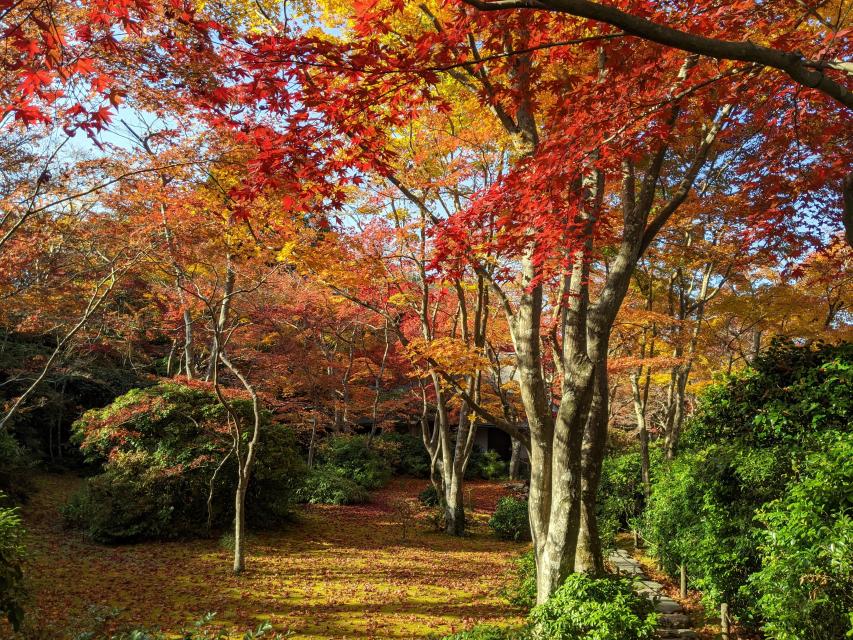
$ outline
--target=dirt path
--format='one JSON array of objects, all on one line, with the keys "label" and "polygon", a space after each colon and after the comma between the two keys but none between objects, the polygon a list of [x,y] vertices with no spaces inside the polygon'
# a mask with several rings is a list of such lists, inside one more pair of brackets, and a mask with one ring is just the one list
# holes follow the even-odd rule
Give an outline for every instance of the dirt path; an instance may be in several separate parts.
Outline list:
[{"label": "dirt path", "polygon": [[318,506],[302,509],[298,522],[288,531],[258,534],[250,539],[246,574],[238,579],[229,574],[229,552],[215,540],[140,544],[115,547],[98,546],[77,533],[64,531],[57,510],[80,483],[67,477],[47,476],[39,479],[40,490],[23,511],[32,553],[28,574],[34,599],[33,617],[40,620],[40,636],[46,638],[70,638],[93,623],[92,607],[119,610],[114,624],[147,625],[172,633],[212,610],[221,624],[241,631],[269,618],[276,631],[293,631],[293,638],[413,638],[460,629],[476,622],[507,624],[517,622],[519,616],[497,594],[512,572],[512,559],[524,550],[524,545],[498,541],[487,533],[483,524],[503,491],[499,485],[480,482],[471,484],[476,523],[472,537],[455,539],[417,527],[404,541],[400,525],[395,522],[394,503],[417,494],[426,485],[424,480],[397,479],[388,487],[375,493],[370,504],[350,507]]}]

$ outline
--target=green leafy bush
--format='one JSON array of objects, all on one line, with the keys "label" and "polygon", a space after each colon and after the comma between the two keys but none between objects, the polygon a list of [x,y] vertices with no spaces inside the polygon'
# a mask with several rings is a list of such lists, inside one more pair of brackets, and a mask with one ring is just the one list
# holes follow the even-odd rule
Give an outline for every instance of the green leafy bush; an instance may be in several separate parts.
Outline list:
[{"label": "green leafy bush", "polygon": [[407,475],[420,478],[428,478],[430,474],[430,457],[421,439],[408,434],[384,433],[376,440],[394,445],[396,455],[391,459],[392,471],[395,475]]},{"label": "green leafy bush", "polygon": [[534,551],[531,549],[515,559],[516,574],[511,584],[505,589],[503,594],[512,605],[529,611],[536,603],[536,571]]},{"label": "green leafy bush", "polygon": [[599,488],[597,510],[599,532],[603,548],[612,548],[617,533],[633,526],[634,522],[640,515],[644,506],[644,498],[641,473],[641,460],[640,453],[635,451],[612,451],[606,456],[603,462]]},{"label": "green leafy bush", "polygon": [[518,629],[501,627],[489,625],[478,625],[470,629],[458,632],[450,635],[444,636],[442,640],[525,640],[531,636],[526,628]]},{"label": "green leafy bush", "polygon": [[[118,632],[90,631],[81,632],[75,636],[75,640],[166,640],[173,637],[154,630],[137,628]],[[222,628],[211,628],[216,614],[208,613],[195,623],[188,629],[183,630],[180,635],[180,640],[226,640],[233,637],[230,632]],[[266,621],[259,624],[256,629],[247,631],[242,636],[242,640],[259,640],[264,637],[273,640],[283,640],[285,635],[273,633],[272,625]],[[102,621],[107,621],[110,616]]]},{"label": "green leafy bush", "polygon": [[499,500],[495,511],[488,523],[496,536],[502,539],[520,541],[530,539],[530,531],[528,509],[528,501],[506,496]]},{"label": "green leafy bush", "polygon": [[[89,462],[103,462],[103,472],[89,479],[81,493],[73,498],[62,512],[67,526],[83,528],[92,538],[102,542],[119,542],[153,538],[189,537],[208,533],[208,517],[212,527],[223,527],[233,521],[233,497],[236,484],[236,463],[231,451],[232,443],[225,410],[209,388],[200,384],[179,384],[169,381],[148,388],[132,390],[106,408],[87,412],[74,426],[74,437]],[[289,518],[297,489],[301,486],[304,470],[292,433],[280,425],[269,423],[265,417],[255,466],[247,497],[247,519],[253,527],[276,525]],[[251,423],[251,404],[248,399],[237,397],[230,399],[235,411],[247,424]],[[208,497],[214,472],[221,465],[213,483],[214,498],[208,514]]]},{"label": "green leafy bush", "polygon": [[[5,615],[15,630],[19,628],[23,620],[24,612],[25,590],[23,584],[23,563],[25,555],[24,539],[24,530],[16,508],[0,506],[0,614]],[[0,492],[0,503],[6,500],[6,496]]]},{"label": "green leafy bush", "polygon": [[758,594],[758,610],[765,622],[763,630],[768,637],[780,640],[832,640],[853,636],[853,435],[847,434],[828,446],[828,450],[811,454],[802,468],[802,475],[792,483],[783,497],[765,506],[758,518],[766,528],[760,545],[761,569],[750,577],[750,585]]},{"label": "green leafy bush", "polygon": [[433,507],[437,506],[441,503],[442,497],[440,496],[438,491],[433,484],[429,484],[424,490],[419,493],[418,499],[424,506]]},{"label": "green leafy bush", "polygon": [[[643,534],[666,569],[674,575],[680,562],[686,561],[691,581],[713,607],[726,600],[742,623],[755,629],[763,628],[769,636],[787,640],[816,637],[789,629],[820,629],[827,625],[850,624],[849,619],[832,618],[835,604],[845,601],[833,589],[853,590],[842,566],[827,566],[834,552],[845,544],[852,498],[844,497],[837,503],[819,491],[816,482],[834,483],[840,496],[853,493],[841,467],[834,479],[829,472],[818,474],[821,458],[850,439],[853,428],[853,345],[846,343],[834,346],[820,344],[801,346],[778,341],[748,369],[705,391],[695,416],[687,424],[681,456],[656,467],[651,501],[644,515]],[[814,598],[808,606],[797,604],[803,597]],[[795,615],[801,628],[790,621]],[[843,587],[831,586],[846,581]]]},{"label": "green leafy bush", "polygon": [[630,581],[616,578],[595,578],[581,574],[572,574],[547,602],[534,608],[530,615],[530,621],[537,634],[550,640],[651,640],[656,634],[658,618],[649,599],[636,593]]},{"label": "green leafy bush", "polygon": [[479,476],[488,480],[494,480],[506,477],[508,470],[508,464],[502,460],[497,451],[489,450],[483,454],[479,462]]},{"label": "green leafy bush", "polygon": [[34,486],[30,478],[35,462],[25,448],[21,446],[13,435],[4,429],[0,431],[0,491],[16,502],[23,502],[34,491]]},{"label": "green leafy bush", "polygon": [[375,437],[370,447],[366,436],[354,435],[338,435],[325,439],[318,449],[318,465],[333,470],[340,475],[351,480],[365,489],[372,490],[382,487],[391,478],[392,468],[390,461],[397,457],[397,443]]},{"label": "green leafy bush", "polygon": [[329,467],[321,467],[310,470],[303,486],[297,492],[297,498],[299,502],[314,504],[333,504],[340,505],[365,503],[369,498],[369,494],[365,488],[341,474],[337,469]]}]

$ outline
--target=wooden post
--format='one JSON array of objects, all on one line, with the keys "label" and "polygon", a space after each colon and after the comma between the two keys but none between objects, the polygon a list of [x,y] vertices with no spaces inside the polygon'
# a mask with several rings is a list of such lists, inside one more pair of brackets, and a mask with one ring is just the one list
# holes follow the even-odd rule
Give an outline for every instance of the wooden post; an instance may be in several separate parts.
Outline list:
[{"label": "wooden post", "polygon": [[721,622],[721,634],[722,640],[730,640],[729,629],[729,624],[728,603],[722,603],[720,608]]},{"label": "wooden post", "polygon": [[687,597],[687,579],[686,564],[683,560],[680,566],[680,597],[683,599]]}]

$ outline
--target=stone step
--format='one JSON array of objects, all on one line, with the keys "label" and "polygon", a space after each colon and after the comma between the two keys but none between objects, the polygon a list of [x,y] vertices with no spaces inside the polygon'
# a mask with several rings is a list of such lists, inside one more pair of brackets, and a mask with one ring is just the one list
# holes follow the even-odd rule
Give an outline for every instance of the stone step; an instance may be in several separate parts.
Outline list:
[{"label": "stone step", "polygon": [[682,628],[680,629],[658,629],[658,638],[662,640],[698,640],[700,637],[697,632],[691,629]]},{"label": "stone step", "polygon": [[664,597],[657,598],[654,604],[655,611],[662,614],[667,614],[680,613],[682,609],[681,605],[669,597],[663,596]]},{"label": "stone step", "polygon": [[667,628],[680,629],[687,628],[690,624],[690,617],[682,613],[672,613],[670,614],[661,614],[659,618],[661,626]]}]

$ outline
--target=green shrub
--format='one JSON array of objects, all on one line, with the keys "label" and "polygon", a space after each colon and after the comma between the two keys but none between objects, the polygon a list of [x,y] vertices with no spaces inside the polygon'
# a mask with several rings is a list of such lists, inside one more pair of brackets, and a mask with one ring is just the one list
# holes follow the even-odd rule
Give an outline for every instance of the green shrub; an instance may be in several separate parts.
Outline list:
[{"label": "green shrub", "polygon": [[572,574],[547,602],[534,608],[530,615],[530,621],[537,634],[550,640],[649,640],[655,637],[658,618],[649,599],[636,593],[630,581],[616,578],[595,578],[581,574]]},{"label": "green shrub", "polygon": [[534,551],[531,549],[515,559],[516,574],[511,584],[504,591],[503,595],[512,605],[529,611],[536,603],[536,571]]},{"label": "green shrub", "polygon": [[[24,536],[24,530],[16,508],[0,506],[0,614],[5,615],[16,631],[23,621],[24,611],[24,603],[26,595],[23,583],[23,564],[25,553],[23,540]],[[5,495],[0,492],[0,503],[6,499]]]},{"label": "green shrub", "polygon": [[612,548],[617,533],[632,526],[642,512],[644,501],[641,472],[641,457],[638,451],[616,451],[608,454],[603,461],[598,497],[597,511],[599,532],[603,548]]},{"label": "green shrub", "polygon": [[439,493],[439,492],[433,484],[429,484],[424,490],[419,493],[418,500],[424,505],[430,507],[435,507],[441,504],[442,498]]},{"label": "green shrub", "polygon": [[507,628],[489,625],[478,625],[470,629],[445,636],[441,640],[525,640],[530,637],[529,631],[525,628],[521,629]]},{"label": "green shrub", "polygon": [[[698,410],[688,423],[678,459],[656,465],[651,501],[644,515],[643,534],[666,569],[674,575],[681,560],[686,561],[690,580],[712,607],[726,600],[743,624],[783,640],[832,636],[839,624],[850,624],[849,618],[838,617],[845,593],[853,592],[845,567],[835,561],[834,550],[849,544],[850,482],[842,465],[830,472],[822,462],[837,446],[848,448],[853,428],[853,344],[796,346],[779,340],[748,369],[708,389],[700,399]],[[819,490],[818,483],[835,486],[841,501]],[[816,636],[825,627],[830,629],[827,636]]]},{"label": "green shrub", "polygon": [[397,444],[388,440],[374,439],[372,446],[368,446],[367,437],[358,435],[337,435],[324,440],[318,448],[318,465],[333,470],[340,475],[353,481],[365,489],[372,490],[382,487],[391,477],[392,467],[390,461],[397,457]]},{"label": "green shrub", "polygon": [[428,478],[430,474],[430,458],[421,438],[407,434],[389,433],[384,433],[379,436],[378,441],[393,444],[396,450],[396,454],[391,460],[392,470],[395,475],[407,475],[420,478]]},{"label": "green shrub", "polygon": [[758,517],[765,528],[760,546],[761,569],[750,577],[751,586],[758,594],[758,610],[765,622],[762,629],[768,637],[780,640],[833,640],[853,636],[853,435],[848,434],[828,446],[828,450],[810,455],[802,469],[802,476],[792,483],[784,496],[766,506]]},{"label": "green shrub", "polygon": [[502,539],[520,541],[530,539],[530,531],[528,509],[528,501],[520,500],[510,496],[505,496],[499,500],[495,511],[488,523],[496,536]]},{"label": "green shrub", "polygon": [[[149,388],[132,390],[106,408],[87,412],[74,426],[74,436],[89,462],[103,462],[103,472],[87,480],[85,488],[62,510],[66,526],[83,528],[94,540],[111,543],[153,538],[179,538],[208,534],[207,522],[217,528],[229,525],[233,518],[234,491],[236,486],[236,462],[230,452],[232,445],[225,410],[207,386],[178,384],[170,381]],[[292,433],[282,426],[269,423],[265,416],[255,465],[247,496],[247,519],[252,527],[276,525],[290,517],[296,491],[301,484],[304,470]],[[250,424],[251,401],[239,397],[231,400],[237,414]],[[207,505],[211,479],[221,462],[213,487],[214,496],[210,515]]]},{"label": "green shrub", "polygon": [[31,477],[31,473],[35,463],[32,457],[23,446],[21,446],[12,434],[4,429],[0,431],[0,491],[16,502],[24,502],[34,489]]},{"label": "green shrub", "polygon": [[339,505],[365,503],[370,497],[366,489],[348,478],[344,477],[337,469],[328,467],[320,467],[310,471],[303,486],[297,492],[297,499],[301,502],[313,504],[334,504]]},{"label": "green shrub", "polygon": [[[165,634],[154,630],[137,628],[118,632],[94,631],[85,631],[75,635],[75,640],[166,640],[174,636]],[[215,615],[209,612],[188,629],[184,629],[180,635],[180,640],[226,640],[232,636],[228,631],[222,628],[211,628]],[[264,637],[273,640],[282,640],[285,636],[277,633],[270,635],[273,630],[270,622],[266,621],[259,624],[256,629],[247,631],[242,636],[243,640],[259,640]],[[107,626],[103,624],[113,615],[109,615],[101,621],[100,627]]]},{"label": "green shrub", "polygon": [[483,479],[490,480],[495,480],[501,478],[506,477],[508,470],[508,464],[502,460],[499,454],[493,450],[489,450],[483,454],[479,462],[479,474]]}]

